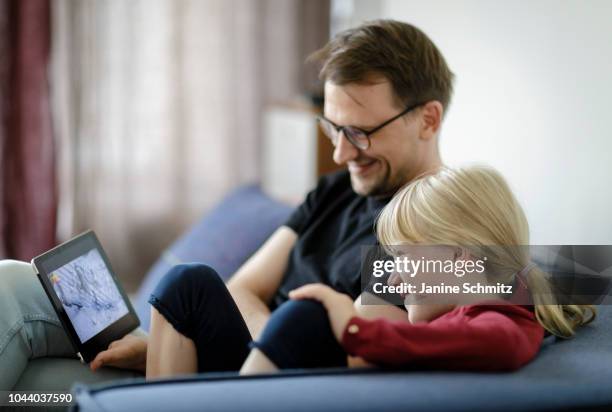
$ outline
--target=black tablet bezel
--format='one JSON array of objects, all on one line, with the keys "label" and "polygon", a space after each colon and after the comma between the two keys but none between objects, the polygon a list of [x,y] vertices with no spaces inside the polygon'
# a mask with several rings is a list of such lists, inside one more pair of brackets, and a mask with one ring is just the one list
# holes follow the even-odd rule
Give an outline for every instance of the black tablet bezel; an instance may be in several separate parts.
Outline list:
[{"label": "black tablet bezel", "polygon": [[[84,362],[89,363],[100,352],[107,349],[109,344],[113,341],[121,338],[139,326],[140,322],[126,294],[116,276],[107,256],[94,232],[90,230],[62,244],[43,254],[32,259],[32,264],[43,287],[53,306],[77,353],[81,355]],[[128,313],[88,340],[82,343],[52,285],[48,275],[52,272],[94,248],[99,252],[128,309]]]}]

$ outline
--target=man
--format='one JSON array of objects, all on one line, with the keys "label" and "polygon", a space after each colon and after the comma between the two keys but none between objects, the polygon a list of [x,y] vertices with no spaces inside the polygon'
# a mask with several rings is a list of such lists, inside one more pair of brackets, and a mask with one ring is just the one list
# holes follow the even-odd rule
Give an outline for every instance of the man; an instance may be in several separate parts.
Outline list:
[{"label": "man", "polygon": [[[165,376],[196,371],[235,369],[244,354],[231,358],[236,365],[223,364],[210,367],[216,353],[202,352],[199,340],[208,340],[219,329],[218,342],[242,342],[258,336],[273,310],[284,303],[290,290],[308,283],[321,282],[353,297],[362,316],[405,317],[405,312],[393,306],[359,306],[360,282],[360,246],[374,244],[373,225],[378,212],[398,189],[420,175],[440,167],[438,140],[442,119],[451,97],[453,76],[440,52],[425,34],[411,25],[389,20],[381,20],[341,33],[313,57],[322,63],[321,76],[325,83],[324,117],[319,119],[320,125],[335,146],[334,161],[348,167],[347,171],[324,177],[289,219],[232,277],[227,287],[239,311],[215,309],[213,300],[224,293],[224,285],[211,298],[210,307],[193,319],[175,319],[197,308],[186,306],[182,299],[192,292],[210,268],[180,266],[169,273],[160,297],[153,295],[152,326],[150,339],[130,335],[114,343],[91,363],[92,370],[107,365],[147,370],[149,377]],[[231,337],[234,329],[227,323],[215,329],[208,324],[229,311],[234,314],[232,322],[245,324],[238,340]],[[181,314],[167,310],[163,300],[178,296]],[[218,349],[222,358],[234,348],[223,347]],[[183,323],[198,323],[188,333]],[[199,304],[204,297],[196,294],[193,305]]]}]

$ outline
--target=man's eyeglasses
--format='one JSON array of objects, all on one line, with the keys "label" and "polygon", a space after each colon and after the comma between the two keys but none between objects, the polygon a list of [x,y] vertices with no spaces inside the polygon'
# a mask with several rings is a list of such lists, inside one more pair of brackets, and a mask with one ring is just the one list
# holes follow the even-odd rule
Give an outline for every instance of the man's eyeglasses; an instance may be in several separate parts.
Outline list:
[{"label": "man's eyeglasses", "polygon": [[370,136],[392,122],[413,110],[422,105],[422,102],[408,107],[402,112],[370,130],[366,130],[353,126],[340,126],[323,116],[318,116],[317,120],[323,132],[331,141],[334,146],[337,146],[339,139],[340,132],[343,132],[348,141],[357,148],[361,150],[365,150],[369,148],[371,144],[371,140]]}]

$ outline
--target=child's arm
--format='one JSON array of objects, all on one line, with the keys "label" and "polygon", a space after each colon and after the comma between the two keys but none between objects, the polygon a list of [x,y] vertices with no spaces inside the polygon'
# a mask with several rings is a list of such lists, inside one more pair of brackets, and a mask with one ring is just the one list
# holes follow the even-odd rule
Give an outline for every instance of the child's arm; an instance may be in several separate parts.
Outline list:
[{"label": "child's arm", "polygon": [[456,309],[428,323],[411,324],[406,322],[381,319],[371,320],[353,317],[345,328],[341,343],[350,355],[360,357],[371,363],[390,366],[409,365],[454,369],[497,370],[514,370],[529,362],[536,354],[541,344],[544,332],[532,313],[523,307],[507,305],[475,305]]}]

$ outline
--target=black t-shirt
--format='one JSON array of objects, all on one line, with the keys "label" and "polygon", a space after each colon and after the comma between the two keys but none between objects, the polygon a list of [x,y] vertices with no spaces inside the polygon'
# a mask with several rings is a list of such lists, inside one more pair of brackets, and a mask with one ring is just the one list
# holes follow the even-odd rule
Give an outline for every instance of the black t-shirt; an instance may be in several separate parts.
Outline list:
[{"label": "black t-shirt", "polygon": [[343,171],[324,176],[320,179],[316,188],[308,194],[305,200],[292,214],[285,225],[293,229],[298,235],[297,242],[291,251],[286,271],[280,287],[273,300],[272,307],[277,307],[288,299],[288,292],[300,286],[311,283],[324,283],[338,291],[349,295],[354,299],[361,293],[361,282],[360,273],[362,246],[375,245],[374,222],[381,210],[391,198],[362,197],[352,190],[349,172]]}]

